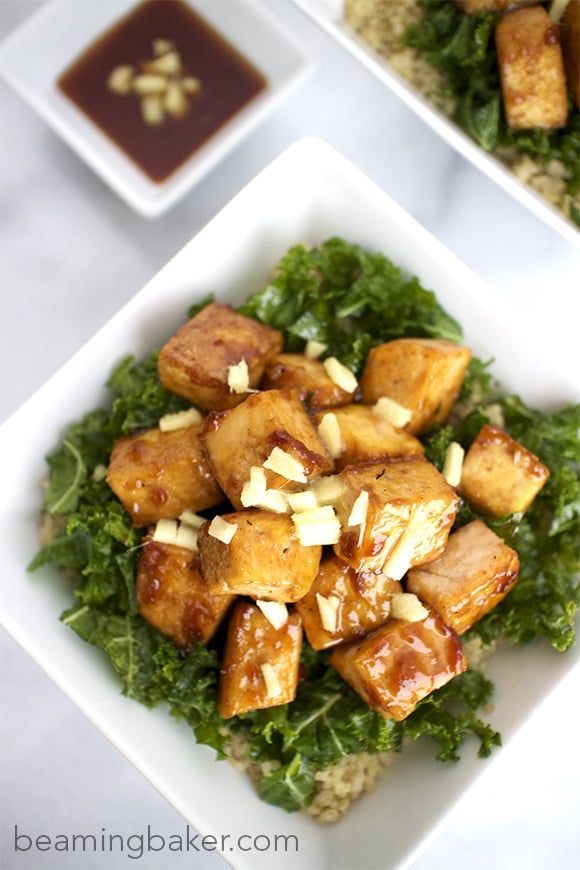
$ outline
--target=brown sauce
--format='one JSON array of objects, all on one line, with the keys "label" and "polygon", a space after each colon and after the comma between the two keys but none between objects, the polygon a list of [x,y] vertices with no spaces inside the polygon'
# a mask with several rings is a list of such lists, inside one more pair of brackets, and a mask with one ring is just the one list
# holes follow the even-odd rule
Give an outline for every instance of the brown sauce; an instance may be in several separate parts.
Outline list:
[{"label": "brown sauce", "polygon": [[[72,101],[155,182],[163,182],[245,105],[266,88],[266,78],[183,0],[146,0],[95,41],[58,79],[58,89]],[[151,58],[152,42],[159,39],[172,41],[181,57],[185,74],[201,79],[201,92],[191,100],[187,114],[181,118],[167,117],[161,126],[149,126],[142,120],[139,99],[113,93],[107,86],[108,77],[115,67],[130,64],[138,67],[142,61]]]}]

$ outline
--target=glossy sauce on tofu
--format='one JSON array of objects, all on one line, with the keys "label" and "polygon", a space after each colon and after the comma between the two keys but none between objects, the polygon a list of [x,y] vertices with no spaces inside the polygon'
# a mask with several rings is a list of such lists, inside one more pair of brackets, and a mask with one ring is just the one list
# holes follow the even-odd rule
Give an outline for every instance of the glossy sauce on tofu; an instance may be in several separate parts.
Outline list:
[{"label": "glossy sauce on tofu", "polygon": [[186,548],[159,543],[148,536],[144,540],[137,570],[136,595],[140,614],[159,631],[173,638],[177,645],[188,648],[198,642],[206,643],[211,639],[228,610],[234,598],[228,595],[210,596],[200,575],[198,556]]},{"label": "glossy sauce on tofu", "polygon": [[[287,703],[294,700],[298,683],[299,667],[302,638],[301,620],[297,612],[289,614],[287,621],[280,629],[275,629],[255,605],[241,600],[236,603],[229,626],[220,679],[218,706],[221,714],[225,719],[249,711]],[[262,666],[270,666],[276,676],[278,690],[273,698],[269,693]]]},{"label": "glossy sauce on tofu", "polygon": [[360,641],[337,648],[329,661],[370,706],[384,717],[401,721],[411,713],[419,701],[465,670],[467,665],[458,635],[445,625],[435,613],[431,612],[425,619],[415,622],[394,619]]},{"label": "glossy sauce on tofu", "polygon": [[[306,635],[313,649],[318,650],[329,648],[344,642],[359,638],[386,622],[391,613],[391,601],[393,593],[403,591],[400,583],[380,574],[358,574],[346,563],[333,555],[323,558],[317,575],[309,591],[295,606],[302,617]],[[322,623],[318,594],[328,599],[334,596],[338,601],[334,630],[328,630]]]},{"label": "glossy sauce on tofu", "polygon": [[[260,72],[186,3],[179,0],[146,0],[94,42],[60,77],[57,84],[60,91],[86,115],[154,182],[162,183],[238,112],[266,88],[266,79]],[[112,92],[107,86],[108,77],[114,68],[128,64],[136,66],[151,55],[151,43],[158,38],[171,41],[179,52],[187,74],[202,81],[200,93],[191,101],[188,112],[180,118],[167,117],[163,124],[152,126],[145,124],[141,116],[139,102]]]}]

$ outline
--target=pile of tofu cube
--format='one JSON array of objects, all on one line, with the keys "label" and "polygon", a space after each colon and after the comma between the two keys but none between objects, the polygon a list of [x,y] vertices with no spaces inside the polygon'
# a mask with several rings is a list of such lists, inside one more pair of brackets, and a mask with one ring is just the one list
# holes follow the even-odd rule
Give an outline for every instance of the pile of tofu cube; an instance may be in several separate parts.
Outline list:
[{"label": "pile of tofu cube", "polygon": [[137,527],[146,529],[138,564],[135,595],[143,618],[185,650],[211,641],[219,627],[224,636],[218,698],[219,711],[224,718],[293,701],[301,678],[300,659],[303,633],[314,650],[331,650],[330,665],[382,716],[402,721],[425,696],[467,668],[460,636],[504,597],[518,579],[519,556],[480,519],[453,530],[460,497],[491,518],[526,510],[549,476],[545,465],[498,427],[485,425],[465,454],[459,444],[451,444],[442,473],[426,459],[419,435],[447,421],[459,393],[471,355],[469,348],[442,340],[403,337],[372,348],[359,380],[321,345],[309,342],[303,354],[284,353],[282,334],[219,302],[212,302],[181,327],[161,349],[157,368],[163,386],[192,403],[190,409],[163,417],[156,428],[125,436],[113,447],[106,479]]},{"label": "pile of tofu cube", "polygon": [[492,12],[499,13],[495,28],[495,38],[504,111],[508,126],[515,129],[557,129],[565,126],[568,119],[568,89],[572,92],[576,106],[580,108],[580,0],[554,0],[548,9],[534,0],[456,0],[467,13]]}]

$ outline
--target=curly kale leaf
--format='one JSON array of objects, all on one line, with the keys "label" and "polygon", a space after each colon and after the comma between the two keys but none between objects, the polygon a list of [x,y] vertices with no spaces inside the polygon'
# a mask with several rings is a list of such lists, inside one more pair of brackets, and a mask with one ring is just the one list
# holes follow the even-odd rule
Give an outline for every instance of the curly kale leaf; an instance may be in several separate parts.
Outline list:
[{"label": "curly kale leaf", "polygon": [[327,354],[336,356],[355,373],[360,371],[370,349],[379,342],[402,336],[425,336],[458,341],[462,336],[461,329],[455,320],[441,307],[432,291],[424,289],[416,278],[407,276],[382,254],[374,254],[336,237],[310,250],[300,244],[292,248],[279,263],[273,278],[266,287],[249,298],[239,310],[245,314],[282,331],[289,351],[301,351],[308,340],[315,340],[327,345]]}]

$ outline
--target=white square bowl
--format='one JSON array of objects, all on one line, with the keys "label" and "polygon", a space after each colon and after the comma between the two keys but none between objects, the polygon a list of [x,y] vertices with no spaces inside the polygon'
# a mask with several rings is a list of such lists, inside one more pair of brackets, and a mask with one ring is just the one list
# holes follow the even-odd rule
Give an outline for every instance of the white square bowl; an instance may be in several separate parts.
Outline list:
[{"label": "white square bowl", "polygon": [[[579,400],[580,388],[548,370],[543,357],[527,346],[516,317],[495,294],[366,177],[325,143],[308,138],[293,145],[251,182],[106,325],[0,429],[1,478],[0,530],[3,573],[0,582],[0,620],[35,660],[199,832],[214,835],[229,834],[223,857],[238,870],[271,870],[272,851],[229,851],[238,835],[297,836],[300,851],[276,851],[277,870],[384,868],[406,867],[425,846],[430,835],[462,795],[494,761],[477,759],[474,743],[467,744],[460,764],[444,766],[434,760],[429,745],[414,744],[397,759],[376,791],[359,799],[339,825],[320,827],[302,814],[289,814],[260,802],[247,778],[226,762],[216,763],[212,749],[196,745],[190,729],[159,708],[152,711],[120,695],[120,686],[102,652],[82,642],[58,617],[71,603],[70,586],[55,569],[46,568],[28,576],[24,568],[38,547],[37,532],[45,454],[57,444],[66,425],[105,400],[104,382],[114,364],[129,353],[141,358],[160,344],[182,323],[191,304],[210,293],[234,305],[265,284],[277,260],[295,243],[318,243],[335,234],[385,254],[435,292],[448,311],[463,323],[467,343],[483,358],[495,357],[494,371],[505,387],[544,409]],[[564,677],[580,667],[580,644],[563,655],[540,643],[501,651],[490,661],[489,672],[496,685],[492,725],[501,731],[505,746],[532,712]]]},{"label": "white square bowl", "polygon": [[344,0],[292,0],[299,8],[371,72],[453,148],[547,224],[575,245],[580,247],[580,229],[563,216],[562,212],[531,187],[518,179],[511,170],[498,159],[481,148],[458,126],[441,112],[406,79],[392,68],[389,62],[353,31],[344,18]]},{"label": "white square bowl", "polygon": [[137,5],[138,0],[99,0],[93,3],[74,0],[50,0],[0,45],[0,74],[44,119],[49,125],[127,204],[144,217],[153,218],[170,208],[196,184],[272,111],[308,71],[309,65],[298,46],[264,4],[254,0],[186,0],[200,15],[265,76],[267,84],[265,89],[232,118],[162,183],[155,183],[93,122],[57,89],[56,82],[60,74],[100,35]]}]

